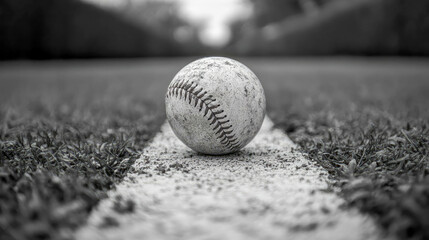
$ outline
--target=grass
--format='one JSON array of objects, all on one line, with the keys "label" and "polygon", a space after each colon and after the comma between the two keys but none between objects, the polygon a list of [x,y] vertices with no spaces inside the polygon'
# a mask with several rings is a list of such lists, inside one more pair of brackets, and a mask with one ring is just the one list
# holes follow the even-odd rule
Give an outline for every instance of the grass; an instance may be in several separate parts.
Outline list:
[{"label": "grass", "polygon": [[84,112],[70,107],[71,115],[69,111],[57,113],[50,117],[59,107],[48,110],[38,106],[33,107],[42,114],[31,113],[26,116],[25,110],[4,111],[0,112],[3,128],[0,133],[0,196],[2,203],[0,207],[1,218],[0,225],[5,235],[1,239],[70,239],[73,230],[85,221],[87,215],[100,199],[106,197],[106,191],[110,189],[125,176],[133,162],[139,157],[139,152],[159,127],[159,119],[161,115],[157,114],[151,106],[138,104],[136,109],[128,108],[127,111],[136,111],[136,119],[132,119],[128,116],[117,112],[124,110],[112,104],[109,109],[103,110],[87,119]]},{"label": "grass", "polygon": [[[395,236],[399,239],[429,239],[429,233],[429,148],[429,112],[427,108],[429,84],[426,74],[419,74],[412,65],[389,71],[384,70],[387,64],[374,64],[382,70],[377,70],[370,67],[360,70],[358,64],[344,73],[340,70],[320,71],[312,77],[328,74],[317,82],[308,78],[304,79],[297,79],[299,75],[283,82],[278,90],[289,93],[286,101],[271,102],[271,115],[278,127],[284,129],[291,138],[309,158],[325,168],[341,190],[340,193],[347,203],[347,207],[356,207],[363,212],[372,215],[387,234]],[[317,85],[309,88],[311,82]]]},{"label": "grass", "polygon": [[[173,76],[190,59],[152,60],[145,61],[122,61],[15,63],[0,65],[0,239],[72,239],[74,229],[84,223],[90,211],[125,175],[143,147],[158,129],[164,118],[163,103],[165,90]],[[429,207],[428,152],[428,100],[427,93],[429,88],[427,63],[421,60],[411,61],[356,59],[292,59],[243,59],[259,76],[266,91],[269,114],[278,126],[284,129],[309,157],[324,167],[336,181],[348,206],[354,206],[374,216],[387,233],[396,235],[401,239],[427,239],[429,226],[426,218]],[[133,203],[117,198],[116,211],[126,213],[134,209]],[[118,223],[112,218],[106,218],[105,226],[114,226]]]}]

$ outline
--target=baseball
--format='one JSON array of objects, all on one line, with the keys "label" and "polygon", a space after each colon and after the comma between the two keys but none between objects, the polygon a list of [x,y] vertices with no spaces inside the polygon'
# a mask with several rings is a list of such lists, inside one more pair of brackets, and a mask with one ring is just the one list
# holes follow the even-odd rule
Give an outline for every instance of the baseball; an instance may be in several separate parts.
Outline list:
[{"label": "baseball", "polygon": [[221,155],[236,152],[248,144],[255,136],[259,130],[265,117],[266,107],[266,101],[262,85],[255,74],[248,68],[239,62],[228,58],[220,57],[209,57],[194,61],[186,66],[177,73],[169,85],[166,95],[166,111],[167,119],[175,135],[186,145],[197,152],[212,155]]}]

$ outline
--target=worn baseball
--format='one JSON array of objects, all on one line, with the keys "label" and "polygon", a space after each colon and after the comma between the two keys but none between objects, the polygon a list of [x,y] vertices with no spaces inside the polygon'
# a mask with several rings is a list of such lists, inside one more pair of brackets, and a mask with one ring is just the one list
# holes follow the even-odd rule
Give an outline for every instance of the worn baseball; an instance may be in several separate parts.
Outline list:
[{"label": "worn baseball", "polygon": [[255,137],[261,126],[265,115],[266,103],[264,92],[261,84],[257,77],[249,68],[237,61],[222,57],[208,57],[192,62],[179,71],[170,83],[166,96],[166,112],[168,121],[175,135],[185,144],[196,152],[213,155],[221,155],[238,151],[246,145]]}]

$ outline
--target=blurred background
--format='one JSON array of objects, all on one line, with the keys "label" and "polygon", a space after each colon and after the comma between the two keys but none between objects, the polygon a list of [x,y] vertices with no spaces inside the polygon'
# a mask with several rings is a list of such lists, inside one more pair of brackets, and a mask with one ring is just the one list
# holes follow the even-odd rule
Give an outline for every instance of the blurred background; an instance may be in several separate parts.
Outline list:
[{"label": "blurred background", "polygon": [[301,56],[332,55],[397,56],[429,56],[429,1],[424,0],[180,0],[0,0],[0,60],[23,59],[106,58],[217,55],[242,56]]}]

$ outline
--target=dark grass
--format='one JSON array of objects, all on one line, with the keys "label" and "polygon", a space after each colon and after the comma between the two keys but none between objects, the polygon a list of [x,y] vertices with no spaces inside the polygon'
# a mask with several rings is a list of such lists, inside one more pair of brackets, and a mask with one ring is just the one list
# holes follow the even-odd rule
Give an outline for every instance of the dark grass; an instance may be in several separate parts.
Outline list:
[{"label": "dark grass", "polygon": [[88,213],[105,196],[105,192],[110,189],[125,176],[133,162],[139,157],[139,152],[159,127],[161,116],[158,112],[154,111],[153,106],[137,102],[136,106],[126,109],[135,113],[135,120],[126,113],[121,115],[122,107],[112,104],[109,109],[98,112],[89,106],[86,108],[92,113],[87,120],[85,113],[71,107],[69,111],[62,112],[61,108],[67,108],[68,105],[56,106],[49,110],[39,106],[33,106],[40,114],[31,113],[27,115],[24,110],[18,109],[1,111],[3,127],[0,140],[0,197],[2,202],[0,206],[2,239],[67,239],[71,237],[71,231],[84,222]]},{"label": "dark grass", "polygon": [[[70,239],[75,229],[84,223],[91,210],[114,184],[121,181],[142,149],[164,120],[163,102],[165,90],[173,76],[190,59],[152,60],[147,61],[57,62],[3,64],[0,68],[0,239]],[[349,206],[354,206],[375,216],[386,231],[402,238],[424,238],[427,233],[428,189],[427,165],[428,139],[428,104],[429,72],[426,61],[414,61],[325,59],[307,60],[263,59],[259,60],[243,59],[259,75],[266,91],[269,114],[310,157],[327,169],[342,189],[342,194]],[[125,214],[133,210],[133,203],[119,198],[114,209]],[[118,225],[114,218],[105,218],[105,227]]]},{"label": "dark grass", "polygon": [[[153,63],[126,63],[110,71],[110,62],[98,63],[89,62],[25,64],[13,64],[0,71],[1,80],[0,129],[0,239],[71,239],[76,228],[85,223],[87,217],[93,207],[102,199],[106,197],[106,192],[115,186],[125,176],[145,145],[158,130],[164,119],[164,113],[162,105],[163,93],[155,89],[166,87],[162,79],[171,79],[177,65],[171,66],[169,70],[160,71]],[[118,201],[117,209],[125,213],[133,210],[132,203]]]},{"label": "dark grass", "polygon": [[[387,233],[402,239],[429,239],[429,102],[429,72],[421,71],[418,61],[403,65],[393,62],[351,62],[322,66],[314,66],[305,73],[293,71],[277,85],[277,93],[269,97],[270,116],[301,148],[311,159],[325,168],[336,181],[336,186],[341,188],[340,194],[344,197],[349,207],[356,207],[365,213],[372,215]],[[278,101],[278,96],[283,96],[284,101]],[[278,76],[270,75],[274,78],[282,78]]]}]

